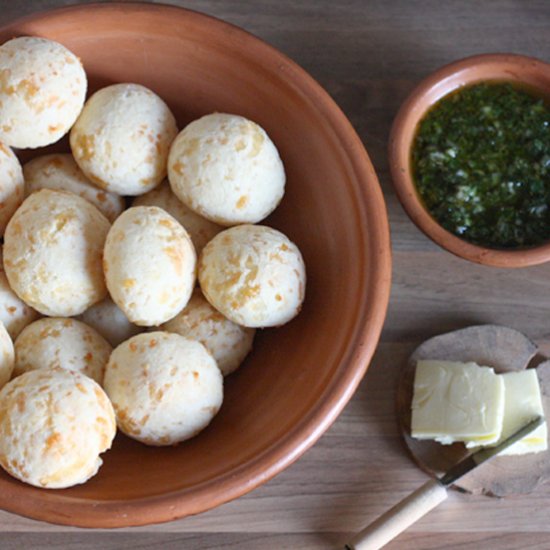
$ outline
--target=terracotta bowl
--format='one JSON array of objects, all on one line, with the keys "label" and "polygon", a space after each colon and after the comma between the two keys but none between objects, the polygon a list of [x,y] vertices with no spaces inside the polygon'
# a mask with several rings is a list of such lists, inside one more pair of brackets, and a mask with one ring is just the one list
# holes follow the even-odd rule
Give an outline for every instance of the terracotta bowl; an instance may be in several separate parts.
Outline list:
[{"label": "terracotta bowl", "polygon": [[327,93],[304,71],[278,51],[240,29],[206,16],[174,7],[146,4],[108,4],[71,7],[26,18],[0,29],[0,43],[18,34],[43,36],[63,43],[81,58],[89,76],[91,91],[114,82],[137,82],[149,87],[166,100],[176,115],[180,128],[192,119],[215,110],[241,114],[257,121],[265,128],[279,148],[288,176],[287,192],[278,210],[265,222],[283,231],[297,243],[304,255],[308,276],[307,297],[301,314],[289,325],[259,332],[252,354],[241,369],[227,379],[223,409],[206,431],[186,443],[170,448],[151,448],[118,435],[98,475],[86,484],[66,490],[41,490],[22,484],[0,471],[0,507],[19,514],[56,523],[92,527],[115,527],[160,522],[199,513],[243,494],[266,481],[292,463],[323,434],[348,401],[365,373],[379,337],[386,311],[390,285],[390,243],[386,210],[375,172],[357,134]]},{"label": "terracotta bowl", "polygon": [[550,260],[550,242],[536,247],[501,250],[487,248],[469,243],[444,229],[427,211],[417,191],[413,181],[411,159],[411,149],[418,124],[432,105],[444,96],[462,86],[483,81],[508,81],[520,83],[545,95],[550,95],[550,65],[533,58],[509,54],[489,54],[470,57],[447,65],[427,77],[415,88],[400,108],[392,128],[389,145],[389,159],[394,186],[401,203],[412,220],[425,234],[442,247],[460,257],[481,264],[502,267],[520,267],[538,264]]}]

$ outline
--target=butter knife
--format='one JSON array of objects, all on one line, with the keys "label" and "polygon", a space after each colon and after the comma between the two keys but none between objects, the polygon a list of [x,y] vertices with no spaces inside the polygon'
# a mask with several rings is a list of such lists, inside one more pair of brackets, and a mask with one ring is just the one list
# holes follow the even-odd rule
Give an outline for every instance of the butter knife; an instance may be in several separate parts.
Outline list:
[{"label": "butter knife", "polygon": [[452,484],[475,468],[496,456],[507,448],[523,438],[544,423],[544,418],[539,416],[521,428],[499,444],[493,447],[484,448],[468,456],[454,466],[440,478],[430,480],[414,492],[385,513],[359,533],[345,546],[346,550],[377,550],[381,548],[447,498],[447,490]]}]

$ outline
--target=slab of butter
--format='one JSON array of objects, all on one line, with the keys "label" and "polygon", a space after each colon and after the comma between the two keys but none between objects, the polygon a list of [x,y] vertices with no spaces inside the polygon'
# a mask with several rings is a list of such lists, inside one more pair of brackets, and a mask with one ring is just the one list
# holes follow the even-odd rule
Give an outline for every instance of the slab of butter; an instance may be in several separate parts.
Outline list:
[{"label": "slab of butter", "polygon": [[415,374],[411,429],[413,437],[420,439],[434,439],[443,444],[450,444],[457,441],[467,441],[467,446],[486,445],[497,442],[501,435],[503,423],[505,398],[505,389],[503,377],[495,374],[492,368],[479,366],[474,362],[466,363],[432,360],[418,361]]},{"label": "slab of butter", "polygon": [[[527,369],[522,371],[505,373],[501,375],[505,386],[505,403],[502,433],[499,442],[505,439],[531,420],[538,416],[544,416],[539,384],[537,373],[535,369]],[[547,426],[546,422],[527,436],[502,452],[501,455],[514,455],[538,452],[547,450]]]}]

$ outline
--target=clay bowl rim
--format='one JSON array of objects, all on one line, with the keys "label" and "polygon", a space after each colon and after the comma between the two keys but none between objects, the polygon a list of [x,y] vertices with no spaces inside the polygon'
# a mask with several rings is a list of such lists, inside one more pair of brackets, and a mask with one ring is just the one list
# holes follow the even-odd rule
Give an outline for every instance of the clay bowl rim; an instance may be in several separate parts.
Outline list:
[{"label": "clay bowl rim", "polygon": [[[442,97],[464,85],[488,81],[508,81],[523,84],[546,95],[550,95],[550,65],[536,58],[510,53],[493,53],[472,56],[447,64],[429,75],[416,86],[400,107],[391,129],[388,149],[390,168],[394,188],[403,207],[416,226],[438,245],[457,256],[475,263],[496,267],[517,268],[540,264],[550,260],[550,241],[533,247],[512,249],[493,249],[470,243],[456,236],[445,229],[433,218],[424,205],[414,185],[410,161],[412,142],[419,122],[430,108]],[[533,84],[532,80],[526,85],[525,74],[536,74],[538,85]],[[500,68],[496,77],[495,66]]]},{"label": "clay bowl rim", "polygon": [[309,97],[312,105],[330,126],[341,142],[354,176],[350,181],[349,191],[357,194],[362,215],[357,230],[364,236],[371,258],[360,267],[367,271],[369,262],[378,266],[370,270],[364,292],[369,302],[358,305],[356,322],[336,372],[315,404],[285,436],[262,453],[219,477],[189,488],[172,491],[156,496],[125,500],[95,502],[66,494],[58,496],[49,491],[27,494],[29,487],[23,484],[10,484],[0,497],[0,508],[35,519],[73,526],[103,528],[136,526],[169,521],[208,510],[243,495],[272,478],[291,464],[316,442],[335,420],[352,396],[367,370],[379,340],[388,307],[391,283],[391,252],[389,222],[384,198],[375,170],[361,141],[348,119],[327,92],[300,66],[278,50],[257,37],[239,27],[203,13],[171,5],[140,2],[112,2],[69,6],[38,12],[12,21],[0,27],[0,31],[15,30],[26,24],[51,17],[82,16],[91,10],[120,11],[148,14],[162,12],[172,20],[183,17],[210,32],[239,37],[243,51],[252,52],[265,63],[277,68],[287,81]]}]

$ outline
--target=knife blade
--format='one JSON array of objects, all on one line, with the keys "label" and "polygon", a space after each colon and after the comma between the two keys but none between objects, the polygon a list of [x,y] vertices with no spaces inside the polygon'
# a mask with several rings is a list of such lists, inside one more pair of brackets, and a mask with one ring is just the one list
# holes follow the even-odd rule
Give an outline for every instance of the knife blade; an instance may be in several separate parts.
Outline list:
[{"label": "knife blade", "polygon": [[450,469],[438,481],[446,487],[448,487],[475,468],[485,462],[496,456],[509,447],[535,430],[544,423],[544,417],[538,416],[497,445],[493,447],[483,448],[468,456]]},{"label": "knife blade", "polygon": [[431,479],[418,489],[361,531],[345,546],[346,550],[378,550],[403,531],[446,499],[448,487],[475,468],[493,458],[503,451],[535,430],[545,422],[544,418],[539,416],[529,422],[496,446],[479,450],[471,454],[451,468],[440,478]]}]

